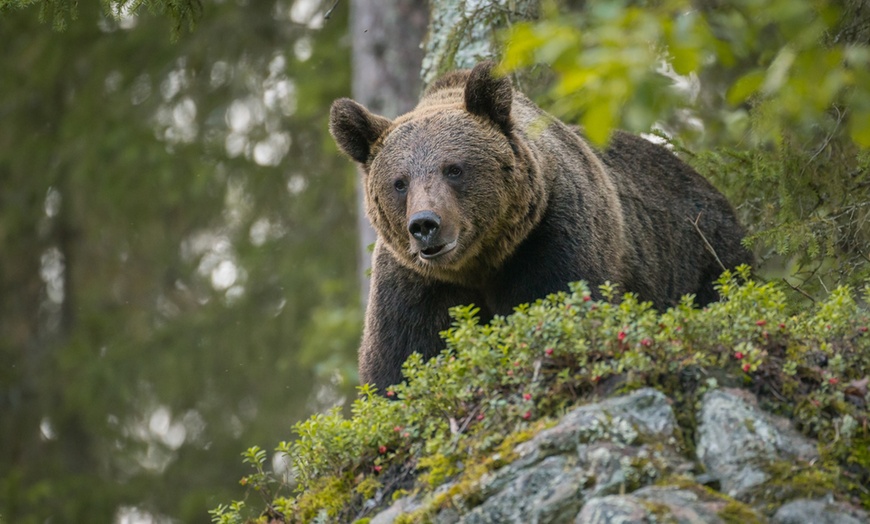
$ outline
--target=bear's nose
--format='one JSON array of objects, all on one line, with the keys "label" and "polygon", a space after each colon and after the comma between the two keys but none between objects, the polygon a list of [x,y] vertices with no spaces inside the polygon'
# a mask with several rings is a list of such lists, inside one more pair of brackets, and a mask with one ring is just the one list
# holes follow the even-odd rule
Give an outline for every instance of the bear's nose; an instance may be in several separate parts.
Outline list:
[{"label": "bear's nose", "polygon": [[410,218],[408,226],[409,231],[414,238],[421,242],[429,242],[433,241],[440,227],[440,217],[432,211],[422,211],[416,213]]}]

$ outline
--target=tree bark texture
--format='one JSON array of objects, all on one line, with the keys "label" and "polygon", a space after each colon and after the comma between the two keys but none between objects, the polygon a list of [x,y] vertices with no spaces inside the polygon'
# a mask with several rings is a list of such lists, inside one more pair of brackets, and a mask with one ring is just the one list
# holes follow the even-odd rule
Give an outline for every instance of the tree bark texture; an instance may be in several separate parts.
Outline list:
[{"label": "tree bark texture", "polygon": [[458,68],[470,68],[479,61],[488,59],[499,60],[503,51],[501,39],[503,31],[511,26],[514,22],[533,19],[539,15],[540,0],[432,0],[429,27],[426,42],[421,74],[424,84],[428,84],[445,72]]}]

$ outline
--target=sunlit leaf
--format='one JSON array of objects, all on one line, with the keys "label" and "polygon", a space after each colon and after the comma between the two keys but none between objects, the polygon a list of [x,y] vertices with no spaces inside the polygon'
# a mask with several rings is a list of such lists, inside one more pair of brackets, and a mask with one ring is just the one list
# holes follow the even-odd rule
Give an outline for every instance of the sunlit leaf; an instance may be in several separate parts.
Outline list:
[{"label": "sunlit leaf", "polygon": [[740,77],[730,88],[727,95],[727,100],[731,105],[736,105],[741,103],[757,92],[765,78],[765,72],[761,70],[756,69]]}]

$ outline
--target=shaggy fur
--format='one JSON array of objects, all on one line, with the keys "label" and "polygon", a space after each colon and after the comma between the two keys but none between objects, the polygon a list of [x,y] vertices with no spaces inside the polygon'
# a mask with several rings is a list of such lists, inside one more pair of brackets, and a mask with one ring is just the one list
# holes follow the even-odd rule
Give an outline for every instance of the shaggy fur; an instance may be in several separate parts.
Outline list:
[{"label": "shaggy fur", "polygon": [[567,288],[569,282],[584,279],[594,288],[609,280],[664,309],[676,303],[683,294],[694,293],[700,305],[717,299],[712,283],[723,269],[703,243],[705,237],[727,269],[753,260],[740,243],[743,233],[728,202],[714,187],[666,149],[629,134],[616,132],[607,151],[595,152],[575,130],[550,116],[512,88],[509,79],[492,75],[492,64],[486,62],[469,71],[454,71],[432,84],[415,110],[392,121],[372,114],[351,99],[339,99],[332,105],[330,130],[340,149],[362,166],[367,213],[379,236],[374,252],[371,294],[360,353],[360,381],[376,385],[380,391],[401,380],[401,365],[414,350],[429,359],[444,347],[437,333],[449,327],[448,307],[472,303],[480,307],[482,320],[511,313],[513,307]]}]

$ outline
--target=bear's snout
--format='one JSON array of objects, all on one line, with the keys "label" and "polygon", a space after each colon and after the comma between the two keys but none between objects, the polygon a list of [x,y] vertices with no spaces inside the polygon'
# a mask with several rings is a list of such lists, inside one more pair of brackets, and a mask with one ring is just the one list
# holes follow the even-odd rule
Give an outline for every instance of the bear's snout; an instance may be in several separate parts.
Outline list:
[{"label": "bear's snout", "polygon": [[408,225],[408,230],[413,237],[423,245],[431,245],[436,239],[439,232],[441,221],[440,217],[432,211],[426,211],[416,212],[410,219]]},{"label": "bear's snout", "polygon": [[436,213],[430,210],[413,213],[408,223],[408,230],[416,243],[420,257],[425,260],[430,261],[448,253],[456,247],[457,239],[446,239],[441,217]]}]

